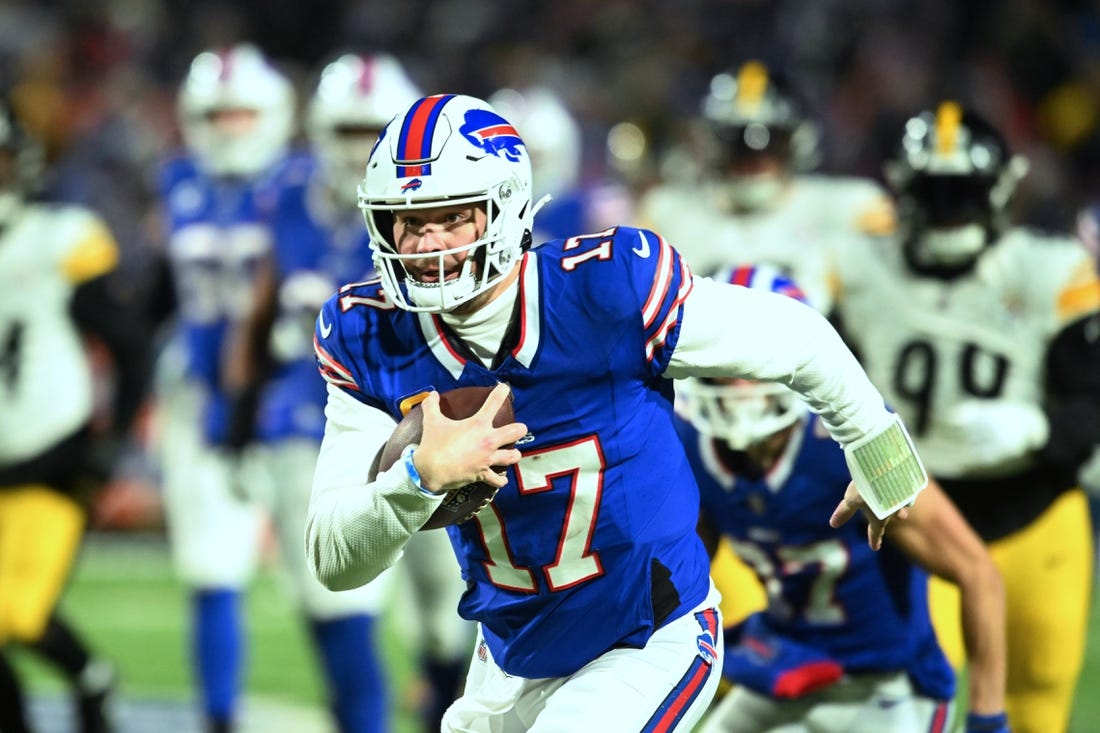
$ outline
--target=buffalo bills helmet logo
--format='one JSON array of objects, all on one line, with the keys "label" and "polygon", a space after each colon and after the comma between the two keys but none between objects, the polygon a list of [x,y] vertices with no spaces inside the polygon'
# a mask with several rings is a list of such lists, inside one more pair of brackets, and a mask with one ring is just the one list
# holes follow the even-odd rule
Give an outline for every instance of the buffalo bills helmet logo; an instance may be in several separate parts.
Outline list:
[{"label": "buffalo bills helmet logo", "polygon": [[498,157],[502,156],[509,161],[516,162],[520,160],[520,149],[526,147],[515,129],[508,121],[494,112],[484,109],[473,109],[466,112],[464,122],[459,131],[469,142],[487,153]]},{"label": "buffalo bills helmet logo", "polygon": [[403,192],[412,190],[414,191],[420,188],[424,184],[420,178],[413,178],[402,185],[400,190]]}]

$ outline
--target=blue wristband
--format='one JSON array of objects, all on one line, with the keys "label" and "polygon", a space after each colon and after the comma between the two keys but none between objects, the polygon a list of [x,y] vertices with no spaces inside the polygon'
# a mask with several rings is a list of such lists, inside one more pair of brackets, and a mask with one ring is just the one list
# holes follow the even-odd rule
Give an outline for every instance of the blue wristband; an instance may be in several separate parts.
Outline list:
[{"label": "blue wristband", "polygon": [[406,472],[410,480],[423,494],[434,497],[439,495],[426,489],[422,484],[421,478],[413,460],[413,452],[418,448],[418,444],[410,444],[403,449],[401,455],[401,459],[405,467]]},{"label": "blue wristband", "polygon": [[981,715],[969,713],[966,720],[966,733],[1009,733],[1008,718],[1005,712],[992,715]]}]

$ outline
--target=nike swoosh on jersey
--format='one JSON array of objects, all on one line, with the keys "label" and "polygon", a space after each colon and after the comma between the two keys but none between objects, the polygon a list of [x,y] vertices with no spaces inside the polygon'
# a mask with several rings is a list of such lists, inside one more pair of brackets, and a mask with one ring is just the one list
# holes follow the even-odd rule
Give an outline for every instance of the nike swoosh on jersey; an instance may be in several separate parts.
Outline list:
[{"label": "nike swoosh on jersey", "polygon": [[327,339],[331,333],[332,329],[331,324],[326,324],[323,319],[323,314],[320,318],[320,329],[322,337]]},{"label": "nike swoosh on jersey", "polygon": [[650,248],[648,240],[643,233],[639,232],[638,236],[641,241],[641,246],[639,247],[632,248],[632,251],[639,256],[643,258],[648,258],[650,254]]}]

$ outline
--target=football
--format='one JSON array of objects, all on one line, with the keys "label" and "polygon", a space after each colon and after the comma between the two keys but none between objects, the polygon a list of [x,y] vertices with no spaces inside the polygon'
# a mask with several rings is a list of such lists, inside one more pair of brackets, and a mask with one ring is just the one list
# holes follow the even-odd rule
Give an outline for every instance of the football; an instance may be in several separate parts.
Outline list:
[{"label": "football", "polygon": [[[482,482],[476,482],[447,493],[440,505],[422,527],[421,531],[435,529],[467,521],[488,505],[496,494],[497,489]],[[387,470],[398,460],[406,445],[420,442],[423,426],[423,410],[419,404],[411,409],[399,423],[376,457],[370,471],[370,481],[380,472]],[[463,387],[440,393],[440,409],[445,416],[452,419],[463,419],[474,415],[482,406],[493,387]],[[494,426],[499,427],[515,421],[510,397],[501,406],[492,422]],[[505,467],[493,468],[502,474]]]}]

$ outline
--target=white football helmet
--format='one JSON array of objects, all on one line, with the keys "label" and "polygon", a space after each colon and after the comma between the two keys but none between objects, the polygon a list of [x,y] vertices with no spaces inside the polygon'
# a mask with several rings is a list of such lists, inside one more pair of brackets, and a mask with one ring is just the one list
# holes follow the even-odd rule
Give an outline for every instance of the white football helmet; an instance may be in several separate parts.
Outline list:
[{"label": "white football helmet", "polygon": [[[744,450],[793,424],[808,413],[808,408],[794,391],[780,383],[739,380],[688,378],[678,382],[676,386],[677,410],[703,434],[724,441],[734,450]],[[718,275],[714,279],[725,279],[734,284],[780,293],[807,303],[805,296],[797,285],[769,265],[737,267],[726,275]]]},{"label": "white football helmet", "polygon": [[[467,96],[446,94],[426,97],[415,102],[384,129],[371,154],[359,193],[359,204],[369,230],[375,263],[381,273],[383,287],[400,308],[418,312],[446,312],[497,285],[512,269],[532,239],[531,161],[523,141],[513,126],[483,100]],[[425,254],[399,254],[394,243],[394,213],[458,204],[483,204],[487,219],[485,233],[471,244],[438,253],[440,272],[446,256],[467,253],[460,275],[440,283],[423,283],[409,277],[404,262],[424,258]]]},{"label": "white football helmet", "polygon": [[[203,169],[216,176],[254,176],[266,170],[283,155],[294,130],[295,101],[293,88],[288,78],[271,66],[259,49],[250,44],[239,44],[226,51],[203,51],[194,60],[179,92],[178,109],[184,140]],[[257,115],[253,123],[235,129],[219,123],[218,114],[239,110],[253,111]]]},{"label": "white football helmet", "polygon": [[379,133],[391,119],[422,95],[410,79],[397,59],[389,55],[364,56],[347,53],[326,66],[322,72],[308,111],[307,131],[323,171],[333,191],[343,202],[354,205],[357,201],[357,191],[371,151]]},{"label": "white football helmet", "polygon": [[513,123],[522,136],[532,161],[534,191],[537,197],[561,194],[576,186],[580,179],[582,150],[580,126],[558,95],[546,87],[534,87],[526,90],[500,89],[487,100],[500,114]]}]

